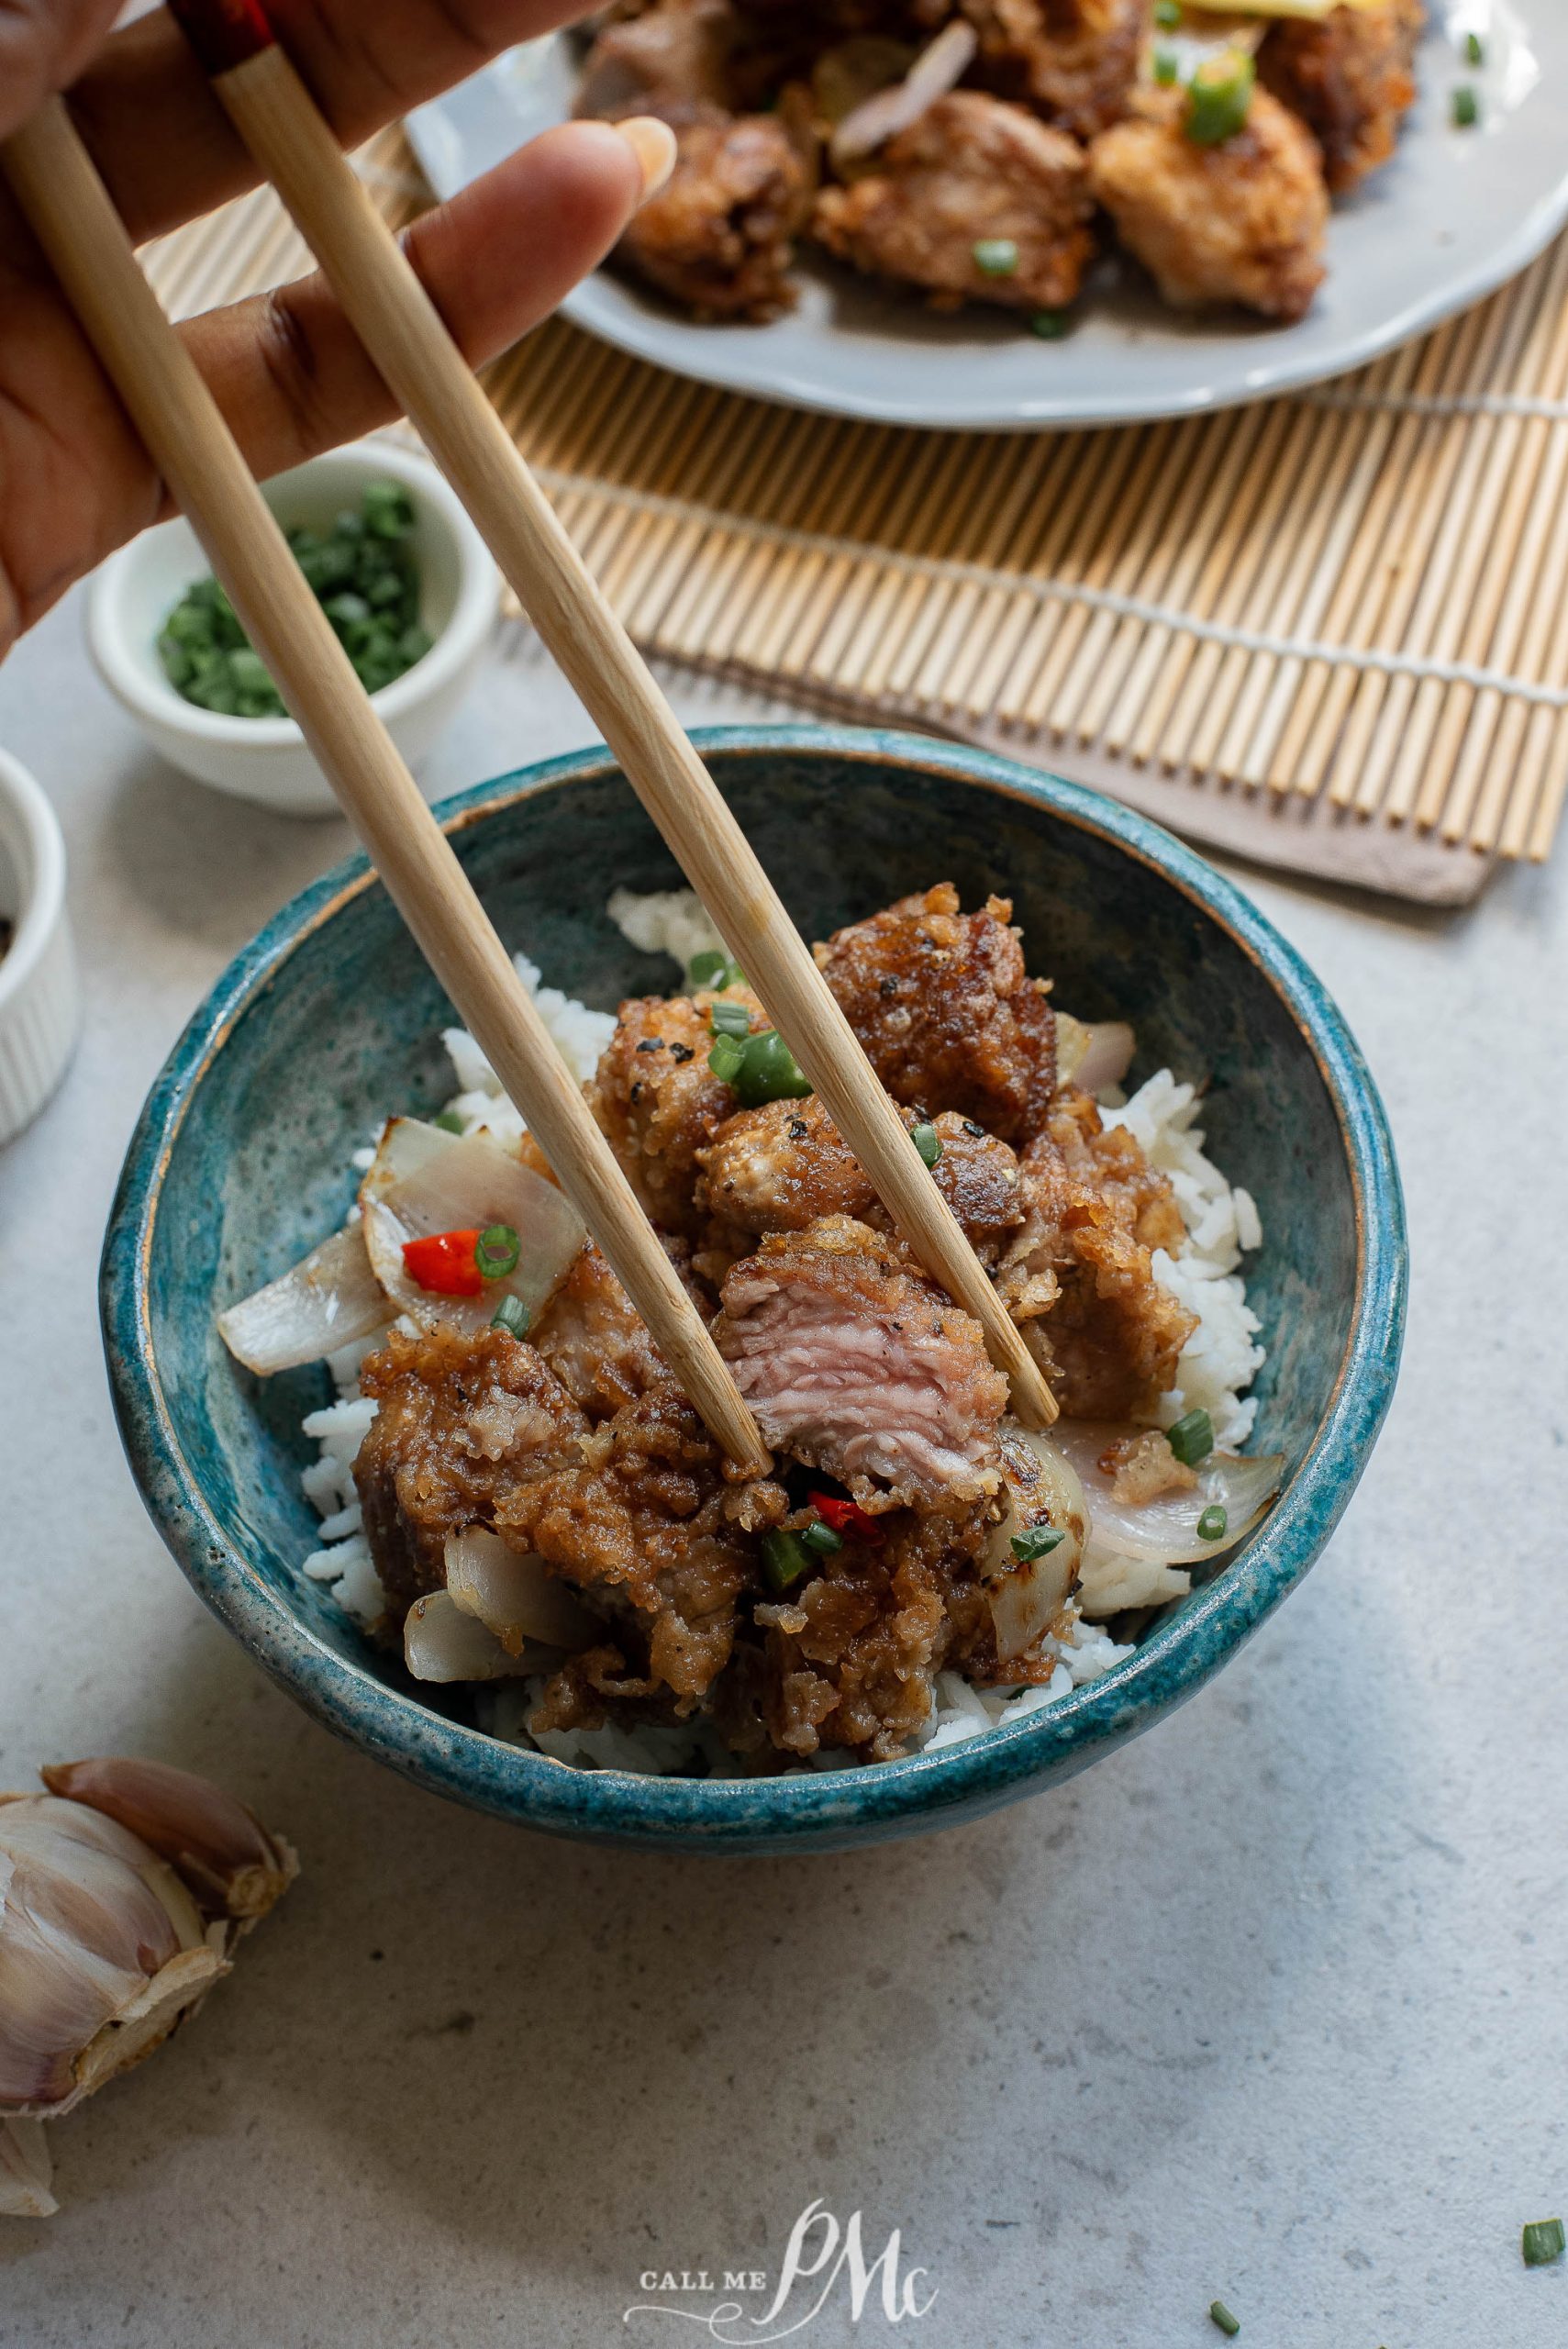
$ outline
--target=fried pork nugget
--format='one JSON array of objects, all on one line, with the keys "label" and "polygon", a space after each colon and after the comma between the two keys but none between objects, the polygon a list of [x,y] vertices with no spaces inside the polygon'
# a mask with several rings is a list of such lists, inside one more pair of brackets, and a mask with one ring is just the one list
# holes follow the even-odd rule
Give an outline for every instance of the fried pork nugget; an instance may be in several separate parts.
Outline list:
[{"label": "fried pork nugget", "polygon": [[[828,250],[862,270],[926,287],[936,307],[955,307],[966,298],[1028,309],[1057,309],[1074,300],[1094,247],[1085,161],[1075,142],[1014,106],[977,92],[955,91],[934,103],[920,118],[888,142],[873,170],[846,187],[826,187],[816,201],[813,232]],[[982,265],[989,250],[1003,252],[1011,264],[1001,271]]]},{"label": "fried pork nugget", "polygon": [[1110,214],[1122,242],[1150,270],[1164,300],[1180,308],[1237,304],[1287,322],[1305,316],[1325,274],[1323,250],[1329,204],[1318,146],[1310,132],[1267,91],[1256,90],[1243,128],[1217,145],[1199,145],[1184,132],[1184,93],[1151,88],[1137,95],[1134,116],[1099,136],[1089,150],[1089,181],[1095,195]]},{"label": "fried pork nugget", "polygon": [[1413,64],[1426,18],[1422,0],[1387,0],[1377,7],[1338,6],[1321,21],[1280,22],[1270,28],[1259,52],[1259,72],[1268,88],[1313,131],[1322,150],[1327,184],[1336,194],[1350,191],[1393,154],[1402,120],[1418,95]]},{"label": "fried pork nugget", "polygon": [[1150,24],[1150,0],[962,0],[961,13],[974,26],[980,46],[975,75],[1001,95],[1028,105],[1051,124],[1085,140],[1112,125],[1125,111],[1136,76],[1140,48]]}]

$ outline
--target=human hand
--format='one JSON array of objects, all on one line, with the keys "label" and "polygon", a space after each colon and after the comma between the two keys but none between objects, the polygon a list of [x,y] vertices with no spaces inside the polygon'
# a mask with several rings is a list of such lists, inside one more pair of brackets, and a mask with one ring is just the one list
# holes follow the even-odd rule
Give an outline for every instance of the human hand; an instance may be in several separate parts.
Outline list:
[{"label": "human hand", "polygon": [[[0,653],[107,552],[168,511],[166,492],[0,182]],[[56,91],[68,88],[72,115],[135,239],[162,233],[255,184],[257,173],[166,9],[106,37],[117,0],[0,0],[0,140]],[[673,139],[662,124],[580,122],[545,133],[410,230],[407,252],[468,360],[476,365],[514,343],[602,259],[673,161]],[[320,276],[317,275],[190,321],[180,328],[253,470],[262,477],[371,429],[395,414],[395,404]],[[340,139],[350,146],[501,50],[584,12],[581,0],[268,0],[270,17]]]}]

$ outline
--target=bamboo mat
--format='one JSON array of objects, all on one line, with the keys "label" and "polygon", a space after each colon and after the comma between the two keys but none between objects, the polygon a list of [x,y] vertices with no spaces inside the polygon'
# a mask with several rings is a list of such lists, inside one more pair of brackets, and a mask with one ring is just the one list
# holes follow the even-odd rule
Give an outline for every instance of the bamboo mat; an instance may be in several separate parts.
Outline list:
[{"label": "bamboo mat", "polygon": [[[1568,238],[1505,290],[1423,340],[1328,387],[1239,411],[1145,427],[1023,437],[922,432],[808,416],[684,382],[552,320],[493,371],[491,392],[632,633],[651,653],[830,712],[952,735],[1091,782],[1199,840],[1275,863],[1439,904],[1473,897],[1498,859],[1544,859],[1561,822],[1568,774]],[[146,250],[150,272],[169,306],[185,316],[301,273],[307,261],[274,198],[250,196]],[[428,200],[400,133],[387,133],[356,160],[390,217],[406,221]]]}]

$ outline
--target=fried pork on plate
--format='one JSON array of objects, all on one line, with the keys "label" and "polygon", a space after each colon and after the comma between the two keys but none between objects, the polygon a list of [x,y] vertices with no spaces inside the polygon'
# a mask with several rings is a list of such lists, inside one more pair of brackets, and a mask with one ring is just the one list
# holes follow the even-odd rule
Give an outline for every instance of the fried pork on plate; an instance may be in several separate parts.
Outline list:
[{"label": "fried pork on plate", "polygon": [[938,100],[916,121],[887,142],[863,177],[820,192],[812,217],[813,234],[828,250],[860,269],[925,287],[936,306],[955,307],[967,298],[1025,309],[1059,309],[1075,299],[1094,248],[1091,200],[1084,152],[1073,141],[1020,109],[977,92],[959,90]]},{"label": "fried pork on plate", "polygon": [[1323,253],[1329,206],[1318,146],[1310,132],[1266,90],[1255,90],[1242,128],[1217,144],[1199,144],[1183,128],[1187,98],[1180,90],[1140,90],[1132,117],[1096,138],[1089,150],[1089,179],[1094,195],[1110,214],[1122,242],[1150,272],[1165,301],[1183,309],[1237,304],[1286,322],[1305,316],[1325,274]]},{"label": "fried pork on plate", "polygon": [[1349,192],[1395,151],[1402,121],[1416,99],[1415,58],[1426,20],[1422,0],[1385,0],[1381,6],[1336,6],[1321,21],[1282,21],[1271,27],[1259,52],[1259,72],[1266,86],[1313,131],[1322,150],[1327,184],[1336,193]]},{"label": "fried pork on plate", "polygon": [[611,119],[662,105],[708,105],[726,109],[731,102],[730,63],[739,31],[738,19],[727,0],[686,0],[686,5],[667,5],[608,24],[598,35],[585,60],[574,111],[579,116]]},{"label": "fried pork on plate", "polygon": [[1090,138],[1119,118],[1129,98],[1151,16],[1150,0],[961,0],[960,13],[973,25],[980,41],[976,77],[1000,95],[1031,106],[1044,120],[1084,139]]},{"label": "fried pork on plate", "polygon": [[717,106],[656,104],[639,109],[661,115],[677,133],[678,157],[671,181],[639,210],[616,250],[625,266],[705,320],[766,321],[792,308],[797,296],[787,274],[794,258],[794,239],[809,214],[815,174],[808,151],[784,114],[730,116]]}]

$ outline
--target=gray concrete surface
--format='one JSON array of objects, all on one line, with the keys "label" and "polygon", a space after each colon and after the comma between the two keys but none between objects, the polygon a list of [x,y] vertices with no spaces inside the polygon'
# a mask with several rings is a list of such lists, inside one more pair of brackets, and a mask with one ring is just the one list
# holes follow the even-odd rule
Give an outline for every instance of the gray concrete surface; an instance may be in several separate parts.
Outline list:
[{"label": "gray concrete surface", "polygon": [[[985,1824],[855,1859],[717,1865],[584,1852],[466,1815],[404,1785],[309,1724],[201,1610],[143,1516],[111,1426],[95,1314],[95,1252],[125,1141],[146,1087],[189,1010],[233,950],[344,845],[341,830],[273,820],[183,784],[147,756],[91,680],[68,605],[0,672],[0,740],[33,766],[62,813],[88,984],[89,1033],[63,1095],[0,1163],[0,1786],[24,1787],[36,1762],[95,1750],[147,1751],[220,1776],[297,1841],[305,1876],[193,2029],[57,2131],[58,2219],[0,2227],[3,2349],[582,2349],[704,2339],[692,2316],[625,2316],[648,2273],[778,2269],[793,2221],[817,2197],[877,2252],[895,2227],[927,2316],[854,2315],[841,2288],[795,2338],[820,2349],[886,2340],[951,2349],[1203,2349],[1216,2294],[1242,2319],[1241,2349],[1551,2349],[1568,2338],[1568,2273],[1522,2270],[1519,2223],[1568,2207],[1563,1368],[1568,933],[1563,872],[1507,874],[1471,916],[1446,920],[1253,878],[1247,885],[1339,994],[1387,1094],[1409,1189],[1416,1280],[1407,1371],[1385,1441],[1340,1536],[1304,1589],[1214,1687],[1137,1747]],[[449,787],[587,738],[583,714],[537,662],[500,662],[439,761]],[[720,717],[745,705],[687,685],[688,715]],[[662,2295],[699,2315],[723,2295]]]}]

